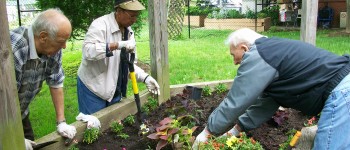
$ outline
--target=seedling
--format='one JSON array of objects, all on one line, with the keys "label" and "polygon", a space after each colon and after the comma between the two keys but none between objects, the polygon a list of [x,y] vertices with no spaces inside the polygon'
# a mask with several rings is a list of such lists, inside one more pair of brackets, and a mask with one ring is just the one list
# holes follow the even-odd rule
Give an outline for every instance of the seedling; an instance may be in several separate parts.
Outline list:
[{"label": "seedling", "polygon": [[133,115],[129,115],[124,119],[124,123],[128,124],[126,125],[131,125],[135,123],[135,116]]},{"label": "seedling", "polygon": [[129,138],[129,134],[128,136],[126,133],[123,133],[116,135],[122,138],[123,139],[125,139]]},{"label": "seedling", "polygon": [[293,129],[289,131],[286,133],[288,135],[288,139],[283,143],[279,145],[279,150],[284,150],[288,148],[289,144],[291,141],[293,137],[297,131],[298,130]]},{"label": "seedling", "polygon": [[227,88],[225,84],[221,83],[219,83],[215,88],[215,89],[217,92],[218,93],[223,93],[227,91]]},{"label": "seedling", "polygon": [[86,129],[84,132],[83,138],[83,142],[87,142],[85,143],[90,144],[97,140],[100,133],[98,128],[89,128],[91,129]]},{"label": "seedling", "polygon": [[121,133],[122,133],[122,131],[124,128],[123,124],[119,121],[113,121],[110,126],[112,131],[118,134]]},{"label": "seedling", "polygon": [[202,90],[204,96],[208,96],[212,95],[212,91],[210,87],[207,85],[203,88],[203,92]]}]

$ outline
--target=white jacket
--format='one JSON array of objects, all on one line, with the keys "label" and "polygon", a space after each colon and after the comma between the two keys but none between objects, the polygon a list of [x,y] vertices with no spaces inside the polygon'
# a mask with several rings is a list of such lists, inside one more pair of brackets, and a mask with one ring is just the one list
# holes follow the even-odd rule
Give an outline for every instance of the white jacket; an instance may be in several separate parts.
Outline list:
[{"label": "white jacket", "polygon": [[[95,94],[104,100],[111,101],[115,92],[117,84],[118,78],[120,58],[120,50],[114,50],[113,53],[114,56],[106,57],[106,43],[117,42],[122,40],[122,34],[117,23],[115,19],[115,15],[116,11],[111,13],[100,17],[93,21],[89,28],[84,40],[82,51],[83,56],[82,61],[78,70],[78,75],[81,80],[88,89]],[[136,77],[137,81],[142,82],[147,75],[142,69],[135,65],[134,65]],[[128,26],[129,34],[129,39],[134,38],[133,30]],[[136,54],[136,48],[135,51]]]}]

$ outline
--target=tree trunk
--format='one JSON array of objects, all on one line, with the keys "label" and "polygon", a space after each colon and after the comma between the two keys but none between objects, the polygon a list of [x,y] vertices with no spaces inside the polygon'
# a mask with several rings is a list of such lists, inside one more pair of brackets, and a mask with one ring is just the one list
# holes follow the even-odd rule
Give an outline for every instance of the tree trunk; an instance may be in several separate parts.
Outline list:
[{"label": "tree trunk", "polygon": [[0,3],[0,65],[0,149],[8,150],[13,149],[20,150],[25,148],[24,143],[24,136],[19,108],[19,102],[17,92],[15,77],[13,58],[11,47],[6,7],[6,0],[1,0]]},{"label": "tree trunk", "polygon": [[350,0],[348,0],[346,1],[347,5],[346,3],[347,7],[347,11],[346,24],[346,32],[349,33],[350,33]]}]

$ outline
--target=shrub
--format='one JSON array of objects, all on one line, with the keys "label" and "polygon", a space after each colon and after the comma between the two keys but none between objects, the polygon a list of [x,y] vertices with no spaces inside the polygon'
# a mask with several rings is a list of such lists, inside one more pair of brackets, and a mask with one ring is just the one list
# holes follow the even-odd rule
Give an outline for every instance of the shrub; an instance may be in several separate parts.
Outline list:
[{"label": "shrub", "polygon": [[[114,11],[114,1],[110,0],[86,0],[82,1],[70,0],[37,0],[36,6],[43,10],[50,8],[60,8],[64,13],[71,21],[73,31],[72,34],[72,38],[78,39],[84,35],[88,29],[93,20],[99,17]],[[138,18],[137,22],[133,24],[133,29],[136,35],[139,35],[143,25],[144,25],[143,20],[145,20],[147,16],[147,11],[142,11],[142,14]],[[148,0],[139,0],[146,8],[148,4]]]},{"label": "shrub", "polygon": [[215,11],[221,10],[219,8],[213,7],[202,7],[194,6],[190,6],[188,10],[187,8],[186,15],[196,16],[199,15],[207,15],[212,12]]}]

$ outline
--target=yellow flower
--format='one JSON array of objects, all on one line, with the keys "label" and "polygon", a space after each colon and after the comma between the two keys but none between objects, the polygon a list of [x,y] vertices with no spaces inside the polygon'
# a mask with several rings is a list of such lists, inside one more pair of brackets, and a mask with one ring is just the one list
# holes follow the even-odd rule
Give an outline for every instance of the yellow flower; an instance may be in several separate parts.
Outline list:
[{"label": "yellow flower", "polygon": [[233,144],[237,143],[237,139],[238,140],[235,136],[231,136],[231,137],[227,139],[226,144],[228,147],[232,147]]}]

